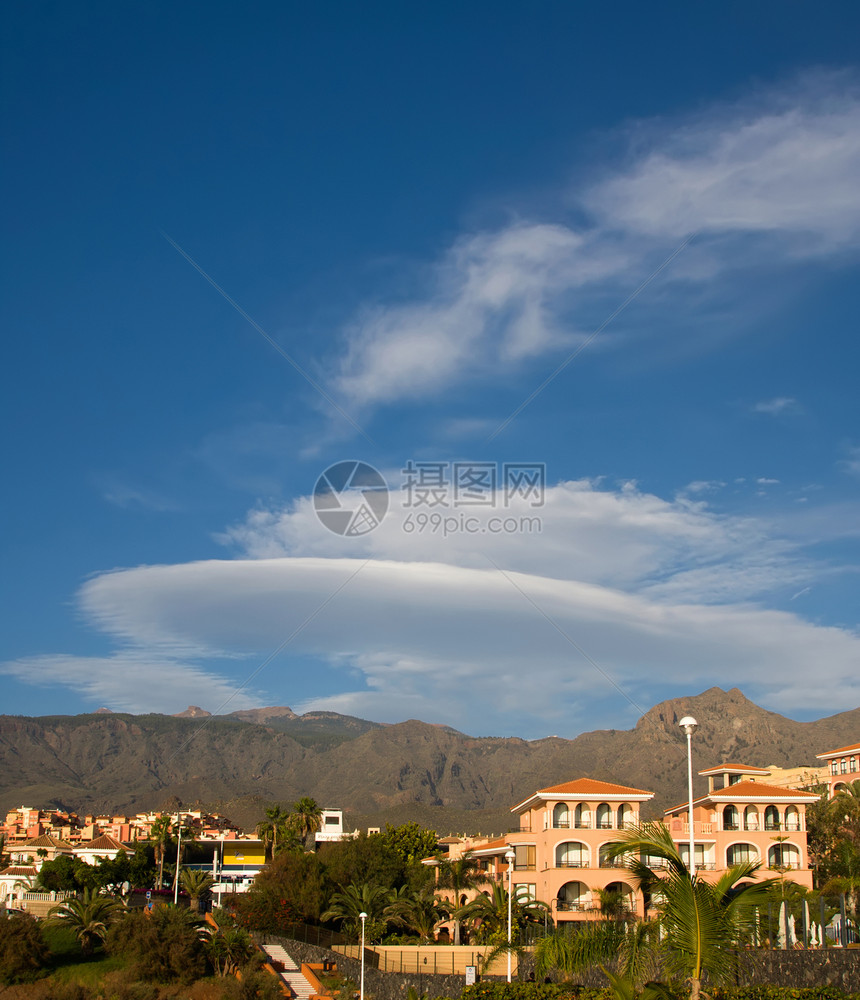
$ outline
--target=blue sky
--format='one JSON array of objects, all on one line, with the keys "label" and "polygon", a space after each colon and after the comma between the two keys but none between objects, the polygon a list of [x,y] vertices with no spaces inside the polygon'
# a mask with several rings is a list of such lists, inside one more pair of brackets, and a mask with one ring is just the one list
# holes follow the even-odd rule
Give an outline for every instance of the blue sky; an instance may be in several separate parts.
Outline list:
[{"label": "blue sky", "polygon": [[[860,17],[855,3],[661,4],[440,4],[369,4],[16,5],[3,38],[6,229],[4,272],[3,712],[27,714],[113,710],[178,712],[191,702],[216,713],[268,704],[339,711],[389,723],[417,717],[478,735],[567,736],[604,725],[625,728],[656,701],[722,685],[797,719],[817,717],[860,705],[858,611],[860,444],[857,397],[860,223],[860,77],[855,56]],[[361,460],[380,470],[390,487],[389,512],[374,531],[345,538],[320,524],[312,501],[318,476],[340,460]],[[544,466],[543,503],[502,490],[506,463]],[[498,486],[471,508],[453,490],[458,470],[495,469]],[[435,508],[413,504],[404,488],[406,466],[442,473]]]}]

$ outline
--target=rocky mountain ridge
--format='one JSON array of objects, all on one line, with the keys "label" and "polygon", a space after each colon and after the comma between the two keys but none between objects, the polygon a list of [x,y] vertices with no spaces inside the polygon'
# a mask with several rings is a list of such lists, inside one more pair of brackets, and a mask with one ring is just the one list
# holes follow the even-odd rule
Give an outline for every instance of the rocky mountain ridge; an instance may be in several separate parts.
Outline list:
[{"label": "rocky mountain ridge", "polygon": [[814,766],[816,754],[860,740],[860,708],[812,722],[798,722],[758,707],[737,690],[711,689],[697,696],[665,701],[646,712],[633,729],[586,732],[571,740],[553,737],[531,742],[516,738],[478,738],[417,720],[386,726],[334,713],[298,715],[282,705],[220,716],[97,714],[32,718],[0,715],[0,808],[58,805],[81,812],[134,812],[161,806],[168,799],[219,806],[232,817],[261,814],[264,801],[288,803],[308,794],[327,807],[340,807],[368,822],[399,822],[412,817],[446,831],[474,820],[506,830],[510,806],[535,790],[583,775],[654,790],[653,815],[685,795],[686,749],[676,722],[690,712],[700,721],[694,741],[694,766],[698,770],[726,760],[763,766]]}]

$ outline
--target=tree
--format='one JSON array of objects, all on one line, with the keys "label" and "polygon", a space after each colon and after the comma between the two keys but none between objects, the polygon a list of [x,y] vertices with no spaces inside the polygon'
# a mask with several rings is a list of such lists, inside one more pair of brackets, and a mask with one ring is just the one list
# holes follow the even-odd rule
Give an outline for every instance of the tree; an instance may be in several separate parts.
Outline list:
[{"label": "tree", "polygon": [[328,908],[321,916],[321,920],[331,920],[339,922],[345,933],[357,939],[361,936],[362,923],[360,915],[363,911],[367,915],[364,929],[366,943],[377,942],[385,933],[387,923],[385,912],[390,901],[391,891],[379,885],[364,883],[348,886],[341,892],[337,892],[332,895]]},{"label": "tree", "polygon": [[[493,882],[490,893],[481,893],[470,902],[459,908],[454,914],[457,919],[472,922],[475,927],[475,936],[479,943],[497,945],[507,942],[508,913],[508,892],[502,884]],[[522,929],[528,923],[542,923],[549,910],[546,904],[538,900],[518,898],[515,892],[511,902],[511,916],[512,942],[517,940]]]},{"label": "tree", "polygon": [[421,864],[422,860],[433,856],[438,848],[438,834],[434,831],[422,827],[416,822],[412,821],[395,827],[387,824],[385,829],[380,836],[380,842],[386,850],[393,852],[401,858],[408,881],[417,888],[432,879],[432,868]]},{"label": "tree", "polygon": [[670,972],[684,976],[691,984],[691,1000],[699,1000],[703,976],[707,975],[716,983],[730,983],[736,970],[737,956],[731,949],[751,927],[756,907],[765,905],[776,884],[774,879],[752,881],[761,863],[742,863],[731,867],[713,884],[690,874],[668,828],[660,823],[647,823],[624,832],[605,849],[609,858],[622,858],[627,869],[647,899],[652,900],[660,915],[660,922],[667,938],[667,966]]},{"label": "tree", "polygon": [[131,975],[138,980],[191,982],[203,975],[206,968],[204,945],[207,935],[205,927],[198,917],[185,908],[161,905],[157,905],[149,914],[139,910],[129,912],[111,927],[105,939],[105,947],[110,955],[122,956],[129,962]]},{"label": "tree", "polygon": [[426,885],[417,891],[410,886],[403,886],[393,891],[383,913],[386,918],[393,923],[403,927],[416,936],[424,943],[432,941],[436,926],[450,916],[450,909],[447,903],[436,897],[433,885]]},{"label": "tree", "polygon": [[224,977],[235,973],[250,960],[254,952],[254,944],[247,931],[239,927],[227,926],[211,937],[205,945],[206,954],[219,976]]},{"label": "tree", "polygon": [[294,803],[293,808],[292,819],[296,833],[304,846],[309,836],[319,831],[322,823],[322,810],[313,798],[305,796]]},{"label": "tree", "polygon": [[71,927],[79,941],[84,955],[92,954],[96,944],[104,941],[110,925],[122,911],[121,904],[112,897],[98,895],[95,890],[84,889],[81,897],[67,900],[51,908],[48,915],[51,922]]},{"label": "tree", "polygon": [[180,874],[180,884],[182,888],[190,896],[190,909],[195,912],[199,911],[199,899],[210,890],[215,883],[214,879],[208,871],[183,868]]},{"label": "tree", "polygon": [[456,913],[464,902],[464,894],[482,884],[486,879],[485,873],[481,871],[478,860],[468,852],[459,858],[453,860],[437,854],[435,861],[438,875],[436,884],[437,888],[450,890],[453,894],[452,910],[454,911],[454,945],[460,945],[460,920]]},{"label": "tree", "polygon": [[164,884],[163,875],[166,852],[173,842],[171,816],[161,815],[154,822],[149,833],[149,842],[154,848],[156,865],[158,865],[158,875],[157,888],[162,889]]},{"label": "tree", "polygon": [[0,983],[10,984],[35,978],[48,960],[49,950],[43,938],[37,921],[28,914],[17,914],[10,917],[0,916]]},{"label": "tree", "polygon": [[289,814],[283,813],[279,804],[265,808],[265,818],[256,825],[256,833],[263,843],[264,849],[267,859],[271,859],[277,850],[278,836],[285,828]]},{"label": "tree", "polygon": [[258,874],[248,892],[239,894],[230,902],[235,904],[238,919],[247,929],[287,934],[296,922],[318,921],[324,895],[324,877],[322,864],[316,854],[281,853]]}]

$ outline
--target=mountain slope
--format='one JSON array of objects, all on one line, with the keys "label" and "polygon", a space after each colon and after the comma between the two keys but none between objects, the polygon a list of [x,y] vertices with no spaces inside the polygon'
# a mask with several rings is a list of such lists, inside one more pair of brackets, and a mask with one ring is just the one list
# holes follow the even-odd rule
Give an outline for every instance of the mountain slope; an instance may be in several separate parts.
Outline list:
[{"label": "mountain slope", "polygon": [[583,775],[638,786],[656,792],[653,813],[685,796],[686,746],[676,723],[683,714],[694,714],[700,725],[693,742],[695,770],[727,760],[764,766],[815,765],[815,754],[860,739],[860,708],[814,722],[797,722],[758,707],[737,690],[711,689],[698,696],[666,701],[648,711],[631,731],[591,731],[571,740],[552,738],[531,742],[515,738],[474,738],[444,727],[413,721],[387,726],[330,713],[295,716],[289,709],[257,710],[230,717],[187,718],[156,715],[99,714],[34,718],[0,716],[0,807],[61,805],[82,812],[134,812],[162,805],[168,798],[211,804],[253,799],[255,811],[263,801],[291,802],[308,793],[326,806],[343,808],[364,817],[438,816],[441,827],[445,811],[455,810],[459,821],[474,811],[490,814],[501,824],[511,806],[536,789]]}]

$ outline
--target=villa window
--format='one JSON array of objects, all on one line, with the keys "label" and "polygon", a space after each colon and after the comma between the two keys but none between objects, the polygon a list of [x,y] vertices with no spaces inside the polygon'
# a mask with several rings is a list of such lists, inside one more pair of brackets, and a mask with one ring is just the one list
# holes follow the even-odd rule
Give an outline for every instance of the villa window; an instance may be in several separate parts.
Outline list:
[{"label": "villa window", "polygon": [[779,811],[776,806],[771,805],[766,808],[765,813],[765,830],[777,830],[781,828]]},{"label": "villa window", "polygon": [[617,828],[623,829],[634,825],[634,815],[632,807],[627,802],[618,807],[617,814]]},{"label": "villa window", "polygon": [[519,883],[514,886],[514,900],[524,903],[533,901],[537,898],[536,893],[536,884],[532,883]]},{"label": "villa window", "polygon": [[598,829],[612,829],[612,809],[607,803],[602,803],[597,807],[596,818],[596,825]]},{"label": "villa window", "polygon": [[784,843],[775,845],[769,849],[768,856],[768,866],[775,869],[784,868],[798,869],[800,866],[800,857],[798,849],[793,845]]},{"label": "villa window", "polygon": [[785,827],[787,830],[798,831],[801,829],[800,818],[800,814],[796,807],[791,806],[786,809],[785,818]]},{"label": "villa window", "polygon": [[749,831],[757,831],[759,828],[759,817],[758,810],[753,806],[748,806],[744,814],[744,828]]},{"label": "villa window", "polygon": [[748,843],[732,844],[727,850],[727,862],[729,866],[745,863],[754,862],[758,860],[758,854],[754,845]]},{"label": "villa window", "polygon": [[578,829],[589,829],[591,826],[590,810],[587,804],[581,803],[576,806],[574,817],[574,826]]},{"label": "villa window", "polygon": [[556,867],[563,868],[583,868],[589,866],[589,853],[588,848],[585,844],[578,842],[565,842],[557,846],[556,851]]},{"label": "villa window", "polygon": [[839,772],[838,767],[838,762],[834,760],[831,764],[831,775],[838,775]]},{"label": "villa window", "polygon": [[849,760],[849,770],[853,773],[857,771],[857,758],[853,756]]},{"label": "villa window", "polygon": [[569,814],[569,809],[567,803],[559,803],[554,807],[553,814],[553,828],[560,829],[569,828],[570,823]]},{"label": "villa window", "polygon": [[514,870],[535,870],[536,864],[536,849],[535,845],[514,845],[514,851],[515,855],[514,866]]},{"label": "villa window", "polygon": [[840,763],[840,773],[844,774],[848,772],[848,762],[846,758],[843,758]]},{"label": "villa window", "polygon": [[723,830],[735,831],[739,829],[739,817],[737,808],[733,805],[727,805],[723,811]]}]

